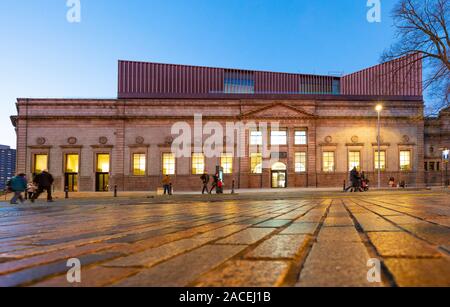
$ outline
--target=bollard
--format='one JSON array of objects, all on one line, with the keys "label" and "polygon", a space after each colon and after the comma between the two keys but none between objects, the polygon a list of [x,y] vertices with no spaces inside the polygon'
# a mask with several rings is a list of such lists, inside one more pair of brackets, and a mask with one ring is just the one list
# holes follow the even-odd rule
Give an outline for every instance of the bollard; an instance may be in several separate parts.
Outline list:
[{"label": "bollard", "polygon": [[69,197],[69,190],[67,186],[66,186],[64,190],[65,194],[65,199],[68,199]]},{"label": "bollard", "polygon": [[117,197],[117,185],[115,185],[114,188],[114,197]]},{"label": "bollard", "polygon": [[343,186],[343,191],[347,190],[346,189],[346,182],[344,179]]},{"label": "bollard", "polygon": [[233,180],[232,183],[232,189],[231,194],[235,194],[235,180]]}]

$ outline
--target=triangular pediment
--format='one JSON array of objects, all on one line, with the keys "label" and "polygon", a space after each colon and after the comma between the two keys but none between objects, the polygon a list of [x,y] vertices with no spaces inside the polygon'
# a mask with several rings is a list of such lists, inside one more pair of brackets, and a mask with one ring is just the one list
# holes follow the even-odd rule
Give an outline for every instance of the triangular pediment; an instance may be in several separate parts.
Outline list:
[{"label": "triangular pediment", "polygon": [[255,118],[307,118],[316,117],[315,115],[308,112],[298,107],[291,106],[284,103],[275,103],[273,104],[267,105],[247,112],[243,114],[243,117],[250,118],[248,117]]}]

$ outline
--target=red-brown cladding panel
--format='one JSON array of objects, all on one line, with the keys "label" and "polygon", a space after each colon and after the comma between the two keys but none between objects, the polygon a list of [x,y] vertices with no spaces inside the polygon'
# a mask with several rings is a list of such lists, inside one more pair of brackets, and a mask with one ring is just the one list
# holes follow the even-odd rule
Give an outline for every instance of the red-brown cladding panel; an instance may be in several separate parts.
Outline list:
[{"label": "red-brown cladding panel", "polygon": [[422,77],[422,60],[420,54],[413,54],[385,63],[351,74],[345,76],[341,78],[342,87],[341,94],[346,95],[369,95],[414,96],[422,96],[423,92],[421,79]]}]

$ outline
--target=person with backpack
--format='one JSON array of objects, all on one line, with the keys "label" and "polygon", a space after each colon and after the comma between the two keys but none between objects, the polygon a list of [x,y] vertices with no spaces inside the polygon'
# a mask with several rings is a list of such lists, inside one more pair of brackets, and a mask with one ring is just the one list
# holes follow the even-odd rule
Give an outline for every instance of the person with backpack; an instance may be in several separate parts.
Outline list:
[{"label": "person with backpack", "polygon": [[210,178],[206,171],[205,171],[200,178],[202,181],[203,186],[202,193],[203,194],[208,193],[209,189],[208,191],[208,186]]},{"label": "person with backpack", "polygon": [[43,171],[43,172],[35,176],[34,180],[33,181],[38,187],[36,193],[32,196],[31,201],[34,202],[45,190],[47,193],[47,202],[53,202],[51,191],[52,185],[54,181],[53,176],[46,170]]},{"label": "person with backpack", "polygon": [[22,194],[25,190],[26,192],[27,185],[27,181],[25,177],[25,174],[21,173],[11,179],[9,183],[9,187],[10,189],[14,194],[10,202],[10,204],[14,205],[17,204],[17,199],[18,201],[19,199],[22,204],[25,200]]}]

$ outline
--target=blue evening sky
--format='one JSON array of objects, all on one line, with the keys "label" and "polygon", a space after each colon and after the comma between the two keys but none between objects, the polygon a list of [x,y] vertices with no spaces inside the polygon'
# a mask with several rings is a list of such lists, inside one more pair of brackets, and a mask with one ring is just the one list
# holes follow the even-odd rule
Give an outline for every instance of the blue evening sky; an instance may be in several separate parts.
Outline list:
[{"label": "blue evening sky", "polygon": [[15,149],[15,133],[8,117],[16,114],[15,100],[19,97],[46,98],[115,98],[117,91],[117,60],[121,59],[264,70],[325,74],[337,72],[349,73],[378,63],[381,52],[394,40],[390,12],[396,0],[382,0],[382,23],[369,23],[366,18],[368,9],[366,0],[81,0],[81,23],[69,23],[66,18],[66,0],[0,0],[0,108],[0,144],[10,145]]}]

